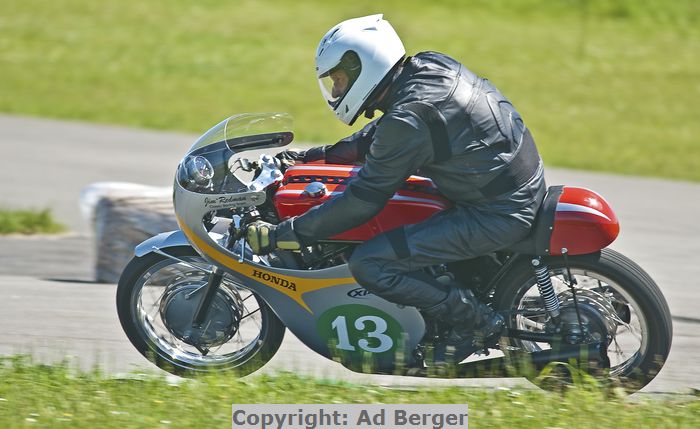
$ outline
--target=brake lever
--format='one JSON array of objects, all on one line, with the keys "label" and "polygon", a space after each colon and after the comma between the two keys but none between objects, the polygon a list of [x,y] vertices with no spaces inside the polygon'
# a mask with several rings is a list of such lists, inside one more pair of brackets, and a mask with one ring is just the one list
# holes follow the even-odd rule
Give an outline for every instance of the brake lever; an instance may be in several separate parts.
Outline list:
[{"label": "brake lever", "polygon": [[241,169],[247,172],[251,171],[252,169],[250,165],[250,161],[246,158],[239,158],[239,162]]},{"label": "brake lever", "polygon": [[249,159],[245,158],[238,158],[237,160],[236,158],[234,165],[238,163],[238,168],[246,172],[250,172],[255,170],[259,168],[259,166],[258,162],[254,161],[250,161]]}]

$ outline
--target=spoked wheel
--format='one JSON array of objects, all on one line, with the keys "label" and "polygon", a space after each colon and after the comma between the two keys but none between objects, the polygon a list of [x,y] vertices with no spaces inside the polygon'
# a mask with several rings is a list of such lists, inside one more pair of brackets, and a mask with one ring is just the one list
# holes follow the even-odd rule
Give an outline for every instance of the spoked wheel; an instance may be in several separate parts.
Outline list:
[{"label": "spoked wheel", "polygon": [[[608,377],[620,381],[628,391],[638,390],[654,378],[667,358],[671,347],[672,335],[671,316],[666,302],[657,285],[640,267],[622,255],[609,249],[605,249],[599,253],[569,257],[568,270],[563,258],[547,258],[550,276],[561,305],[562,319],[576,322],[569,333],[565,327],[562,334],[577,336],[579,314],[585,328],[585,335],[591,340],[608,344],[607,355],[610,361]],[[494,296],[494,304],[497,309],[508,312],[507,323],[509,328],[538,332],[551,332],[556,329],[544,311],[543,304],[532,269],[528,263],[521,263],[511,274]],[[535,352],[551,348],[550,344],[515,339],[511,339],[509,349],[527,352]],[[569,273],[574,280],[579,313],[577,316],[570,287],[572,283]]]},{"label": "spoked wheel", "polygon": [[193,375],[199,372],[235,371],[238,375],[245,375],[263,366],[277,351],[283,339],[285,328],[264,301],[251,291],[238,286],[225,276],[203,323],[195,326],[192,322],[210,275],[211,265],[206,262],[191,248],[183,247],[167,250],[185,263],[153,253],[135,258],[128,264],[120,279],[117,291],[117,308],[121,324],[130,341],[142,354],[161,368],[178,375]]}]

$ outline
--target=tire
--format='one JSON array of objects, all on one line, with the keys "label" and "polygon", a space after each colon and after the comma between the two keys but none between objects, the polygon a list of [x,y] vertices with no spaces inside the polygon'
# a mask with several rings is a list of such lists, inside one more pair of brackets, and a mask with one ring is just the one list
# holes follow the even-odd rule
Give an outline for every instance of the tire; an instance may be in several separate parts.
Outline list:
[{"label": "tire", "polygon": [[[577,287],[577,296],[585,298],[587,294],[603,303],[600,312],[611,316],[604,320],[614,320],[613,339],[608,350],[611,361],[610,376],[630,392],[640,389],[651,381],[658,373],[668,356],[672,340],[672,326],[671,315],[665,299],[655,282],[636,264],[621,254],[610,249],[604,249],[598,253],[569,257],[569,268],[579,283]],[[503,279],[494,295],[493,303],[496,310],[507,311],[527,308],[529,302],[542,307],[533,270],[528,258],[522,258]],[[543,260],[548,265],[550,275],[560,300],[568,295],[570,308],[572,303],[570,292],[566,292],[567,273],[565,261],[562,257],[548,257]],[[541,331],[541,325],[535,316],[534,326],[532,318],[510,313],[506,318],[508,327],[521,329],[525,326],[534,331]],[[540,343],[511,339],[509,346],[530,352],[542,348]],[[621,345],[630,342],[629,358],[620,353]],[[635,326],[635,320],[639,322],[639,330]],[[637,339],[635,331],[642,335]],[[638,340],[640,346],[635,345],[634,340]],[[610,308],[605,303],[605,299],[610,303]],[[613,309],[612,314],[604,309]],[[545,317],[539,321],[547,322]],[[625,338],[618,341],[621,336]]]},{"label": "tire", "polygon": [[[230,324],[230,338],[225,337],[205,354],[195,346],[183,341],[173,329],[167,318],[179,314],[174,310],[163,313],[168,308],[168,297],[184,297],[191,290],[190,297],[207,281],[211,267],[191,247],[168,248],[168,253],[193,265],[188,265],[155,253],[133,258],[124,270],[118,283],[116,303],[121,326],[132,344],[141,354],[161,368],[171,373],[182,376],[193,376],[198,374],[230,371],[241,377],[258,369],[271,359],[281,345],[286,328],[266,303],[257,295],[234,284],[225,277],[216,295],[217,303],[236,304],[231,306],[218,304],[216,312],[237,315],[237,322]],[[192,318],[185,315],[179,322],[185,326]],[[187,298],[179,298],[179,303],[187,302],[188,311],[193,310]],[[209,314],[203,326],[214,323]],[[191,302],[200,302],[196,298]]]}]

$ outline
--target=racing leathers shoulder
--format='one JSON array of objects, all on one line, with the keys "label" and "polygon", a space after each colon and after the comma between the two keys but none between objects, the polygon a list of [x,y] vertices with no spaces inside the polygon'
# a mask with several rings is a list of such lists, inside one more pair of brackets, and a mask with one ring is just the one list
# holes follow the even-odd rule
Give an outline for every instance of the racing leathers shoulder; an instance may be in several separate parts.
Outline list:
[{"label": "racing leathers shoulder", "polygon": [[[379,107],[385,113],[379,120],[371,123],[374,130],[365,163],[343,193],[316,207],[294,220],[294,230],[302,241],[308,243],[330,237],[360,225],[377,215],[410,175],[417,174],[431,178],[441,193],[456,204],[474,207],[487,211],[511,213],[524,207],[532,207],[532,219],[544,192],[544,178],[542,164],[529,132],[512,104],[487,80],[479,77],[448,56],[433,52],[424,52],[406,60]],[[429,105],[441,120],[446,141],[436,141],[435,125],[410,106],[417,102]]]}]

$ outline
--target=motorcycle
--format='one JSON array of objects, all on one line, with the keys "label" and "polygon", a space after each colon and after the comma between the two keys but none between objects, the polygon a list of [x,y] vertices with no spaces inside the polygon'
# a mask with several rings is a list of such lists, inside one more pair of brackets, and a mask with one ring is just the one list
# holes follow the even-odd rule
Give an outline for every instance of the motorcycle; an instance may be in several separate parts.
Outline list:
[{"label": "motorcycle", "polygon": [[[614,378],[632,392],[652,380],[668,356],[672,337],[671,316],[666,302],[656,283],[633,261],[607,247],[619,234],[619,222],[606,200],[591,190],[566,186],[550,186],[529,237],[493,254],[425,269],[440,282],[462,285],[505,317],[507,328],[500,340],[475,353],[489,358],[473,361],[451,347],[439,349],[448,328],[423,317],[418,309],[391,303],[357,285],[346,264],[355,247],[378,234],[406,224],[416,223],[452,206],[427,177],[411,176],[376,217],[356,228],[297,251],[278,250],[268,255],[254,255],[245,240],[246,225],[259,220],[274,223],[296,216],[340,193],[360,168],[356,166],[313,163],[283,167],[275,157],[263,153],[255,161],[242,156],[247,152],[286,146],[293,140],[292,119],[287,113],[234,115],[211,128],[194,143],[178,166],[174,184],[174,207],[180,230],[162,233],[141,243],[120,278],[116,298],[120,323],[134,347],[158,366],[179,376],[231,370],[241,376],[261,368],[278,350],[287,328],[313,351],[352,370],[367,373],[452,377],[534,376],[541,369],[555,362],[575,362],[597,377]],[[444,355],[437,365],[436,352]]]}]

